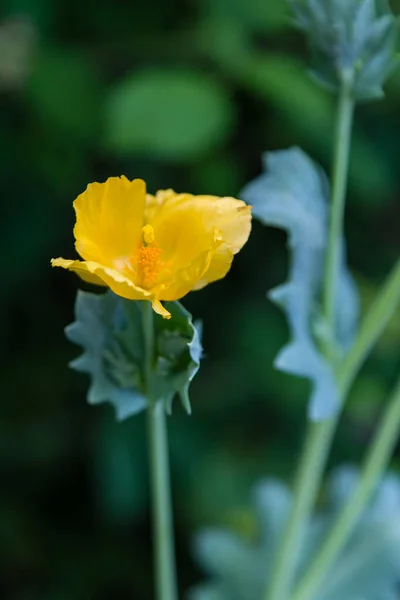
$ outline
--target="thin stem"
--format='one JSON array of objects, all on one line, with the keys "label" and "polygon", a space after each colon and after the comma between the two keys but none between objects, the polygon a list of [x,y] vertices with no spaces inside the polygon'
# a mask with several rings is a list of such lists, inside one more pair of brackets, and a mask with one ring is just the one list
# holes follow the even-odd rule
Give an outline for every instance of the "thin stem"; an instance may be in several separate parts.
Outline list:
[{"label": "thin stem", "polygon": [[337,123],[334,147],[335,147],[332,178],[333,183],[327,252],[326,257],[323,302],[323,310],[332,342],[335,337],[335,308],[343,239],[343,222],[347,185],[349,161],[354,105],[354,101],[351,94],[351,87],[350,82],[344,82],[342,87],[339,99]]},{"label": "thin stem", "polygon": [[145,356],[144,369],[146,392],[149,402],[153,402],[151,388],[151,384],[154,356],[154,319],[151,303],[147,301],[141,301],[142,313],[142,320],[144,344],[144,352]]},{"label": "thin stem", "polygon": [[155,543],[154,554],[156,569],[156,584],[158,600],[173,600],[177,598],[175,574],[175,566],[173,542],[172,517],[170,490],[166,420],[165,410],[161,401],[149,407],[148,414],[149,441],[150,447],[150,457],[152,489],[154,538]]},{"label": "thin stem", "polygon": [[[309,516],[310,507],[313,503],[317,492],[321,474],[324,468],[339,416],[339,413],[331,419],[320,423],[309,423],[306,442],[297,472],[294,490],[296,501],[287,526],[281,548],[281,552],[285,552],[288,544],[297,538],[299,544],[301,540],[301,535],[297,535],[295,530],[299,523],[305,523]],[[356,339],[337,374],[339,390],[343,404],[350,389],[365,359],[400,304],[400,258],[383,285],[363,321]],[[284,569],[292,570],[295,565],[289,562],[287,557],[279,556],[277,562],[277,569],[282,569],[282,574],[275,570],[275,577],[283,579],[285,574]],[[292,562],[296,560],[297,548],[290,553]],[[304,599],[296,596],[294,600]]]},{"label": "thin stem", "polygon": [[[400,258],[383,285],[363,321],[357,337],[342,366],[338,373],[338,383],[343,405],[348,392],[364,361],[380,336],[385,327],[394,314],[400,303]],[[320,451],[323,447],[325,461],[339,415],[337,415],[334,419],[321,423],[319,433],[320,443],[315,442],[315,448]],[[388,409],[388,415],[387,427],[393,417]],[[296,595],[294,600],[303,600],[303,596]],[[347,530],[343,527],[341,535]],[[302,586],[298,593],[302,593]],[[347,535],[351,534],[348,528]],[[302,484],[300,478],[298,484]],[[304,599],[309,596],[304,595]],[[317,566],[314,571],[317,572]]]},{"label": "thin stem", "polygon": [[[358,335],[354,343],[337,375],[339,390],[343,404],[350,389],[365,359],[376,342],[387,324],[394,314],[400,303],[400,258],[385,282],[363,321]],[[306,508],[311,502],[317,491],[315,473],[322,473],[339,416],[339,414],[330,420],[317,424],[310,424],[305,447],[296,479],[295,488],[295,496],[300,499],[291,517],[294,523],[289,523],[287,530],[287,536],[297,522],[303,521]]]},{"label": "thin stem", "polygon": [[325,464],[330,443],[335,429],[336,419],[331,419],[320,423],[309,422],[305,443],[297,470],[294,487],[294,502],[276,560],[276,565],[273,571],[272,585],[267,591],[266,600],[279,600],[287,598],[295,569],[304,528],[308,520],[317,493],[321,475]]},{"label": "thin stem", "polygon": [[172,517],[169,471],[167,431],[165,410],[162,401],[153,399],[151,389],[151,383],[154,355],[154,339],[153,312],[150,302],[142,301],[142,307],[144,340],[145,344],[145,367],[146,389],[149,401],[148,416],[148,433],[150,468],[152,491],[152,503],[154,546],[154,558],[155,564],[157,600],[177,600]]},{"label": "thin stem", "polygon": [[[264,600],[286,600],[292,585],[301,539],[313,508],[337,422],[337,417],[322,422],[309,424],[306,439],[295,480],[293,504],[272,572],[272,579],[265,593]],[[324,315],[329,328],[329,342],[323,351],[330,362],[334,361],[335,301],[340,264],[340,257],[343,234],[343,220],[349,159],[354,102],[351,96],[349,84],[343,84],[339,100],[334,151],[332,201],[324,285]]]},{"label": "thin stem", "polygon": [[310,600],[318,590],[321,583],[340,552],[347,539],[351,535],[360,515],[365,508],[377,483],[385,470],[389,462],[398,438],[400,426],[400,378],[390,399],[379,426],[373,442],[368,451],[364,463],[361,478],[344,509],[338,517],[324,544],[319,550],[309,570],[301,581],[292,600]]},{"label": "thin stem", "polygon": [[343,396],[346,395],[349,389],[364,361],[380,336],[387,324],[394,314],[400,304],[400,258],[385,281],[362,323],[357,337],[351,349],[345,359],[342,367],[338,375],[339,386]]}]

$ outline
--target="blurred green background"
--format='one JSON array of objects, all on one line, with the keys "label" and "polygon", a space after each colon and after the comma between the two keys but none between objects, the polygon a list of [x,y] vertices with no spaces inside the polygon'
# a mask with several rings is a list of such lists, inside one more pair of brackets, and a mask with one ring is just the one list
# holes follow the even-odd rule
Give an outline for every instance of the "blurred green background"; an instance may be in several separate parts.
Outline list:
[{"label": "blurred green background", "polygon": [[[144,415],[117,426],[110,406],[90,407],[86,404],[87,379],[66,367],[80,350],[67,342],[62,329],[73,320],[74,295],[81,283],[74,275],[49,268],[50,257],[74,257],[72,200],[92,181],[103,181],[111,174],[145,178],[150,192],[160,188],[221,195],[237,195],[244,184],[259,173],[261,152],[298,144],[329,169],[335,100],[314,85],[305,72],[307,52],[302,36],[292,29],[283,0],[154,0],[147,2],[125,2],[121,0],[2,0],[0,11],[0,180],[2,200],[1,272],[0,557],[0,597],[5,600],[148,600],[153,597],[151,548]],[[273,371],[272,359],[289,335],[282,313],[265,299],[265,292],[284,280],[288,261],[284,233],[254,224],[252,236],[226,279],[184,299],[185,306],[204,323],[205,359],[192,387],[193,417],[186,417],[177,402],[170,427],[179,581],[182,592],[201,577],[191,557],[193,534],[203,526],[220,524],[251,534],[254,525],[247,509],[251,485],[269,473],[289,479],[297,456],[304,427],[308,384]],[[400,70],[389,82],[385,101],[361,106],[356,115],[346,227],[349,259],[366,307],[400,251],[400,110]],[[371,433],[384,398],[399,369],[400,319],[397,314],[354,388],[330,463],[358,461]]]}]

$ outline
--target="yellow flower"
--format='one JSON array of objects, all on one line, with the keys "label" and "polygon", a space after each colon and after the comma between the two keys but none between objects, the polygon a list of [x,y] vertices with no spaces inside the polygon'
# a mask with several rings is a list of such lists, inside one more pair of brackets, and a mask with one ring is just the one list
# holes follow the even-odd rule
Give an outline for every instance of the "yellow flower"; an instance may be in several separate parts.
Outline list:
[{"label": "yellow flower", "polygon": [[110,178],[104,183],[93,183],[75,200],[76,224],[74,230],[76,250],[84,260],[52,259],[52,266],[59,266],[74,271],[84,280],[95,284],[107,286],[118,295],[133,300],[148,300],[152,302],[153,309],[167,319],[171,315],[160,302],[178,300],[192,290],[197,290],[212,282],[224,277],[229,270],[234,256],[242,247],[249,237],[251,226],[250,208],[242,201],[229,197],[221,198],[214,196],[194,196],[186,193],[178,194],[171,190],[158,191],[155,196],[146,193],[145,181],[138,179],[131,181],[124,176]]}]

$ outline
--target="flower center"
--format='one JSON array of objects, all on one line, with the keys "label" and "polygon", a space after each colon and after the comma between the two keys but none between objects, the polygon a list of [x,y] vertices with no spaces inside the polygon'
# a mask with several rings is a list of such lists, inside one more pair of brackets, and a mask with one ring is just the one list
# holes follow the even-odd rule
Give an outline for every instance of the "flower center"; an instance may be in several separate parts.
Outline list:
[{"label": "flower center", "polygon": [[129,261],[134,270],[138,280],[137,282],[141,287],[146,288],[152,287],[163,265],[163,264],[160,258],[162,251],[155,239],[154,228],[148,224],[142,228],[142,240],[136,253]]}]

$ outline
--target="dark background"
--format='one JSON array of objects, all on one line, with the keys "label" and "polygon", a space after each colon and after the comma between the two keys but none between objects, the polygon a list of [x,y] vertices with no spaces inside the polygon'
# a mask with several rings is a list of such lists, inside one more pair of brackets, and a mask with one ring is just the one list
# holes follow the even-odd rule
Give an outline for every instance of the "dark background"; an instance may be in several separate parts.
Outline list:
[{"label": "dark background", "polygon": [[[334,99],[314,85],[304,72],[307,53],[302,36],[292,29],[283,0],[152,0],[147,2],[92,0],[3,0],[0,9],[0,107],[1,264],[0,563],[0,595],[3,600],[149,600],[153,594],[144,415],[116,424],[110,406],[90,407],[86,404],[87,379],[66,366],[80,351],[64,339],[63,327],[72,321],[75,292],[82,284],[74,275],[50,268],[50,257],[74,257],[72,229],[74,221],[72,201],[92,181],[103,181],[110,175],[145,178],[150,193],[160,188],[221,195],[237,195],[244,184],[259,173],[261,152],[298,144],[329,169],[332,141]],[[265,292],[284,280],[288,262],[284,233],[254,224],[252,236],[226,279],[184,299],[185,306],[204,323],[205,359],[192,387],[193,417],[187,418],[177,402],[169,424],[180,588],[182,592],[201,577],[192,559],[192,536],[204,525],[225,525],[248,535],[255,526],[247,509],[251,485],[268,474],[291,477],[304,427],[308,384],[273,371],[272,359],[289,335],[282,313],[265,299]],[[367,306],[399,254],[400,210],[399,135],[400,70],[389,82],[385,101],[360,106],[356,116],[346,226],[350,263],[361,290],[363,306]],[[330,463],[358,461],[371,434],[378,412],[399,368],[400,318],[397,314],[354,387]]]}]

